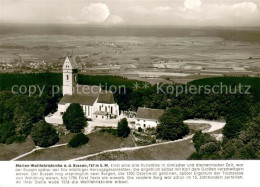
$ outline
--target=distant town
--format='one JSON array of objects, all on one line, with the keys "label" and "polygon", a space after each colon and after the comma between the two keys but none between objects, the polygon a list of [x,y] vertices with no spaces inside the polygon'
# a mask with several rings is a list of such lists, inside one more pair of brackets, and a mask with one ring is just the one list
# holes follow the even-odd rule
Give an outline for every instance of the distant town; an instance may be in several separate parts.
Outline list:
[{"label": "distant town", "polygon": [[30,44],[30,37],[26,36],[22,38],[18,37],[15,44],[7,43],[10,38],[6,36],[2,36],[0,48],[2,52],[0,59],[0,72],[17,72],[21,73],[36,72],[61,72],[64,56],[68,52],[73,52],[79,67],[79,71],[84,74],[111,75],[117,75],[132,79],[136,79],[149,82],[151,84],[159,82],[172,83],[186,83],[195,79],[220,76],[244,76],[259,77],[260,73],[260,64],[259,45],[252,43],[248,43],[236,41],[227,41],[220,38],[209,37],[202,40],[199,38],[156,38],[132,37],[128,38],[122,37],[91,37],[91,38],[83,36],[79,38],[70,35],[67,40],[72,44],[68,45],[64,39],[65,36],[57,36],[58,42],[54,42],[45,36],[38,36],[37,40],[41,45]]}]

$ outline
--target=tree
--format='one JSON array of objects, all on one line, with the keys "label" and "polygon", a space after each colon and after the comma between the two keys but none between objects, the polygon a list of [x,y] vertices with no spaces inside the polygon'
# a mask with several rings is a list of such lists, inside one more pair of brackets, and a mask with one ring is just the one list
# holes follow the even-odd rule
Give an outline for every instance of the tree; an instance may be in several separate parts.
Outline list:
[{"label": "tree", "polygon": [[196,152],[192,153],[189,158],[190,159],[194,160],[209,159],[221,159],[221,155],[219,154],[221,146],[219,142],[213,137],[210,134],[206,133],[202,133],[201,131],[197,131],[193,137],[194,146],[196,150]]},{"label": "tree", "polygon": [[215,153],[220,150],[220,147],[218,143],[214,142],[209,142],[205,144],[200,147],[200,154],[203,155],[211,155]]},{"label": "tree", "polygon": [[[0,124],[0,143],[5,143],[9,140],[8,139],[15,135],[15,126],[14,124],[9,122],[5,122],[5,123]],[[10,143],[12,143],[11,141]]]},{"label": "tree", "polygon": [[216,139],[209,134],[207,133],[202,133],[202,131],[197,131],[199,132],[196,132],[192,139],[194,143],[194,146],[197,152],[199,152],[201,146],[202,146],[207,143],[212,142],[216,142]]},{"label": "tree", "polygon": [[128,123],[126,118],[121,119],[118,123],[117,134],[119,137],[123,137],[123,138],[127,137],[130,133],[130,128],[128,127]]},{"label": "tree", "polygon": [[187,125],[183,123],[183,119],[181,110],[178,108],[170,108],[172,109],[168,109],[159,119],[160,124],[158,125],[156,130],[157,134],[157,138],[168,140],[174,140],[179,139],[188,134],[189,133],[189,129]]},{"label": "tree", "polygon": [[228,119],[226,124],[223,129],[223,133],[225,136],[226,137],[230,139],[237,137],[239,134],[239,133],[243,127],[243,125],[241,124],[243,124],[240,120],[236,119]]},{"label": "tree", "polygon": [[85,144],[89,141],[89,139],[86,135],[82,133],[79,133],[73,136],[73,137],[69,142],[69,146],[74,148],[77,147],[78,147]]},{"label": "tree", "polygon": [[138,132],[142,132],[144,130],[140,127],[138,127]]},{"label": "tree", "polygon": [[238,137],[233,139],[227,140],[223,146],[223,158],[228,159],[259,159],[260,155],[260,145],[259,141],[260,137],[260,123],[256,118],[250,123],[246,125],[249,126],[246,130],[241,131]]},{"label": "tree", "polygon": [[77,133],[81,131],[86,125],[86,118],[83,111],[82,107],[79,105],[81,104],[73,103],[67,109],[63,116],[63,122],[68,130],[69,130],[73,133]]},{"label": "tree", "polygon": [[14,110],[14,112],[13,123],[16,124],[16,134],[19,135],[27,137],[31,132],[31,130],[33,126],[32,118],[29,114],[29,113],[24,111],[23,107],[19,106]]},{"label": "tree", "polygon": [[41,121],[34,125],[34,126],[32,129],[31,135],[33,140],[35,144],[36,145],[42,147],[48,147],[57,143],[59,140],[58,134],[56,132],[55,128],[51,125],[45,122],[46,121]]}]

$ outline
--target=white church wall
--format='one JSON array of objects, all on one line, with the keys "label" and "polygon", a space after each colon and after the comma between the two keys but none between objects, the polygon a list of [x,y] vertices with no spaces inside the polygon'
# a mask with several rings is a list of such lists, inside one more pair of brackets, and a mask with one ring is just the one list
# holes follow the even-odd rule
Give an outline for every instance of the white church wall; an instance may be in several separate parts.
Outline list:
[{"label": "white church wall", "polygon": [[65,103],[67,104],[58,104],[58,112],[60,113],[64,113],[67,109],[69,107],[70,103]]},{"label": "white church wall", "polygon": [[101,111],[106,112],[110,114],[119,116],[119,108],[117,104],[113,104],[101,103],[97,103],[97,111]]},{"label": "white church wall", "polygon": [[83,109],[84,113],[87,118],[92,118],[93,116],[93,106],[87,105],[81,105]]}]

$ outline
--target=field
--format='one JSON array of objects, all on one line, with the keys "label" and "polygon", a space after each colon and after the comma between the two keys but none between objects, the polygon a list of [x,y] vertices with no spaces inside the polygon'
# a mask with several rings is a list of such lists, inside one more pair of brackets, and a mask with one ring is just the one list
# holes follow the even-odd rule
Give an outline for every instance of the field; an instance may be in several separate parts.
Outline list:
[{"label": "field", "polygon": [[0,160],[10,160],[20,155],[30,151],[34,148],[35,148],[35,145],[30,136],[29,136],[25,142],[21,144],[20,143],[16,143],[9,145],[4,144],[0,144]]},{"label": "field", "polygon": [[100,152],[109,149],[114,149],[122,147],[130,147],[134,146],[134,144],[130,136],[128,138],[124,139],[114,136],[110,134],[106,133],[92,132],[94,133],[89,134],[88,136],[90,140],[89,141],[87,145],[84,145],[78,148],[71,148],[66,145],[64,146],[54,148],[46,149],[39,150],[27,156],[22,158],[21,160],[66,160],[71,159],[89,154]]},{"label": "field", "polygon": [[184,141],[178,142],[150,147],[137,150],[114,152],[101,154],[97,156],[91,157],[85,160],[185,160],[190,156],[191,152],[192,154],[195,150],[192,142],[191,144],[189,139]]},{"label": "field", "polygon": [[[53,147],[37,150],[23,157],[18,159],[19,160],[67,160],[76,158],[97,153],[108,150],[121,148],[128,147],[135,147],[134,141],[130,135],[126,139],[117,137],[111,133],[95,131],[87,135],[90,139],[89,143],[78,148],[71,148],[66,145],[62,145],[69,142],[73,135],[74,134],[69,133],[65,135],[62,135],[59,141],[56,145],[60,145],[59,147]],[[163,144],[151,144],[152,146],[143,148],[136,150],[118,151],[114,151],[106,153],[101,153],[95,156],[91,156],[83,160],[185,160],[195,151],[194,146],[190,139],[186,140],[180,141]],[[0,144],[1,151],[0,156],[0,160],[9,160],[13,159],[18,156],[29,152],[35,148],[35,146],[30,136],[29,135],[24,143],[18,144],[16,143],[9,145]],[[210,127],[208,124],[188,124],[192,132],[199,129],[204,130]]]},{"label": "field", "polygon": [[[65,58],[68,53],[75,55],[80,71],[79,84],[97,84],[105,82],[109,85],[114,84],[118,85],[123,84],[132,89],[133,83],[137,80],[146,81],[152,84],[160,82],[173,83],[185,83],[197,85],[211,85],[221,82],[227,85],[241,84],[250,85],[254,97],[259,98],[259,87],[260,65],[260,50],[259,29],[220,29],[214,28],[210,29],[200,28],[195,29],[165,28],[148,29],[144,28],[115,28],[87,28],[84,33],[82,28],[69,28],[61,29],[30,27],[21,28],[17,30],[11,27],[3,27],[0,32],[0,73],[18,72],[22,74],[0,74],[0,91],[7,90],[14,85],[32,85],[40,83],[46,85],[62,85],[61,75],[62,67]],[[59,147],[38,150],[31,154],[22,158],[21,160],[66,160],[107,150],[123,147],[135,147],[132,138],[122,139],[106,133],[102,134],[96,132],[89,134],[90,140],[88,144],[76,149],[70,148],[66,145]],[[94,160],[119,160],[186,159],[195,150],[189,139],[184,141],[135,150],[106,153],[88,158]],[[35,146],[29,136],[24,143],[7,145],[0,144],[0,160],[8,160],[32,150]],[[71,134],[61,138],[59,144],[67,143],[71,137]],[[30,72],[59,72],[56,74],[23,74]],[[130,98],[119,98],[124,101],[120,103],[120,107]],[[134,94],[132,100],[137,100]],[[83,76],[85,75],[99,75],[97,76]],[[122,77],[134,80],[130,81]],[[207,124],[202,128],[208,128]]]},{"label": "field", "polygon": [[[185,83],[195,79],[207,77],[228,75],[237,76],[241,75],[254,76],[259,76],[260,70],[260,51],[259,30],[250,29],[246,30],[232,29],[193,29],[183,28],[182,32],[177,28],[159,28],[149,31],[145,28],[138,29],[134,32],[130,32],[131,28],[126,29],[120,28],[112,34],[113,28],[86,28],[86,32],[82,32],[82,28],[72,29],[66,28],[66,30],[58,35],[55,29],[44,30],[42,31],[36,28],[31,28],[32,30],[20,29],[21,33],[3,28],[0,43],[0,71],[9,72],[17,71],[24,72],[36,72],[49,71],[60,72],[64,59],[68,52],[73,53],[79,64],[81,72],[87,74],[99,74],[120,75],[131,79],[135,79],[147,81],[153,84],[159,82],[172,82]],[[28,33],[22,33],[26,30]],[[10,30],[9,34],[5,33]]]}]

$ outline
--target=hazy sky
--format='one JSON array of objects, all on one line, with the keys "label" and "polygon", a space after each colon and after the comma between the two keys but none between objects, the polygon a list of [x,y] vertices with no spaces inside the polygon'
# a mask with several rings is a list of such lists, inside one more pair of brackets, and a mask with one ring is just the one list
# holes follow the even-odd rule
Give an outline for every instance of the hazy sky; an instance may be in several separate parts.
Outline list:
[{"label": "hazy sky", "polygon": [[175,0],[103,0],[99,1],[95,0],[0,0],[0,23],[50,23],[87,24],[116,25],[195,25],[202,26],[206,25],[215,26],[260,26],[260,0]]}]

